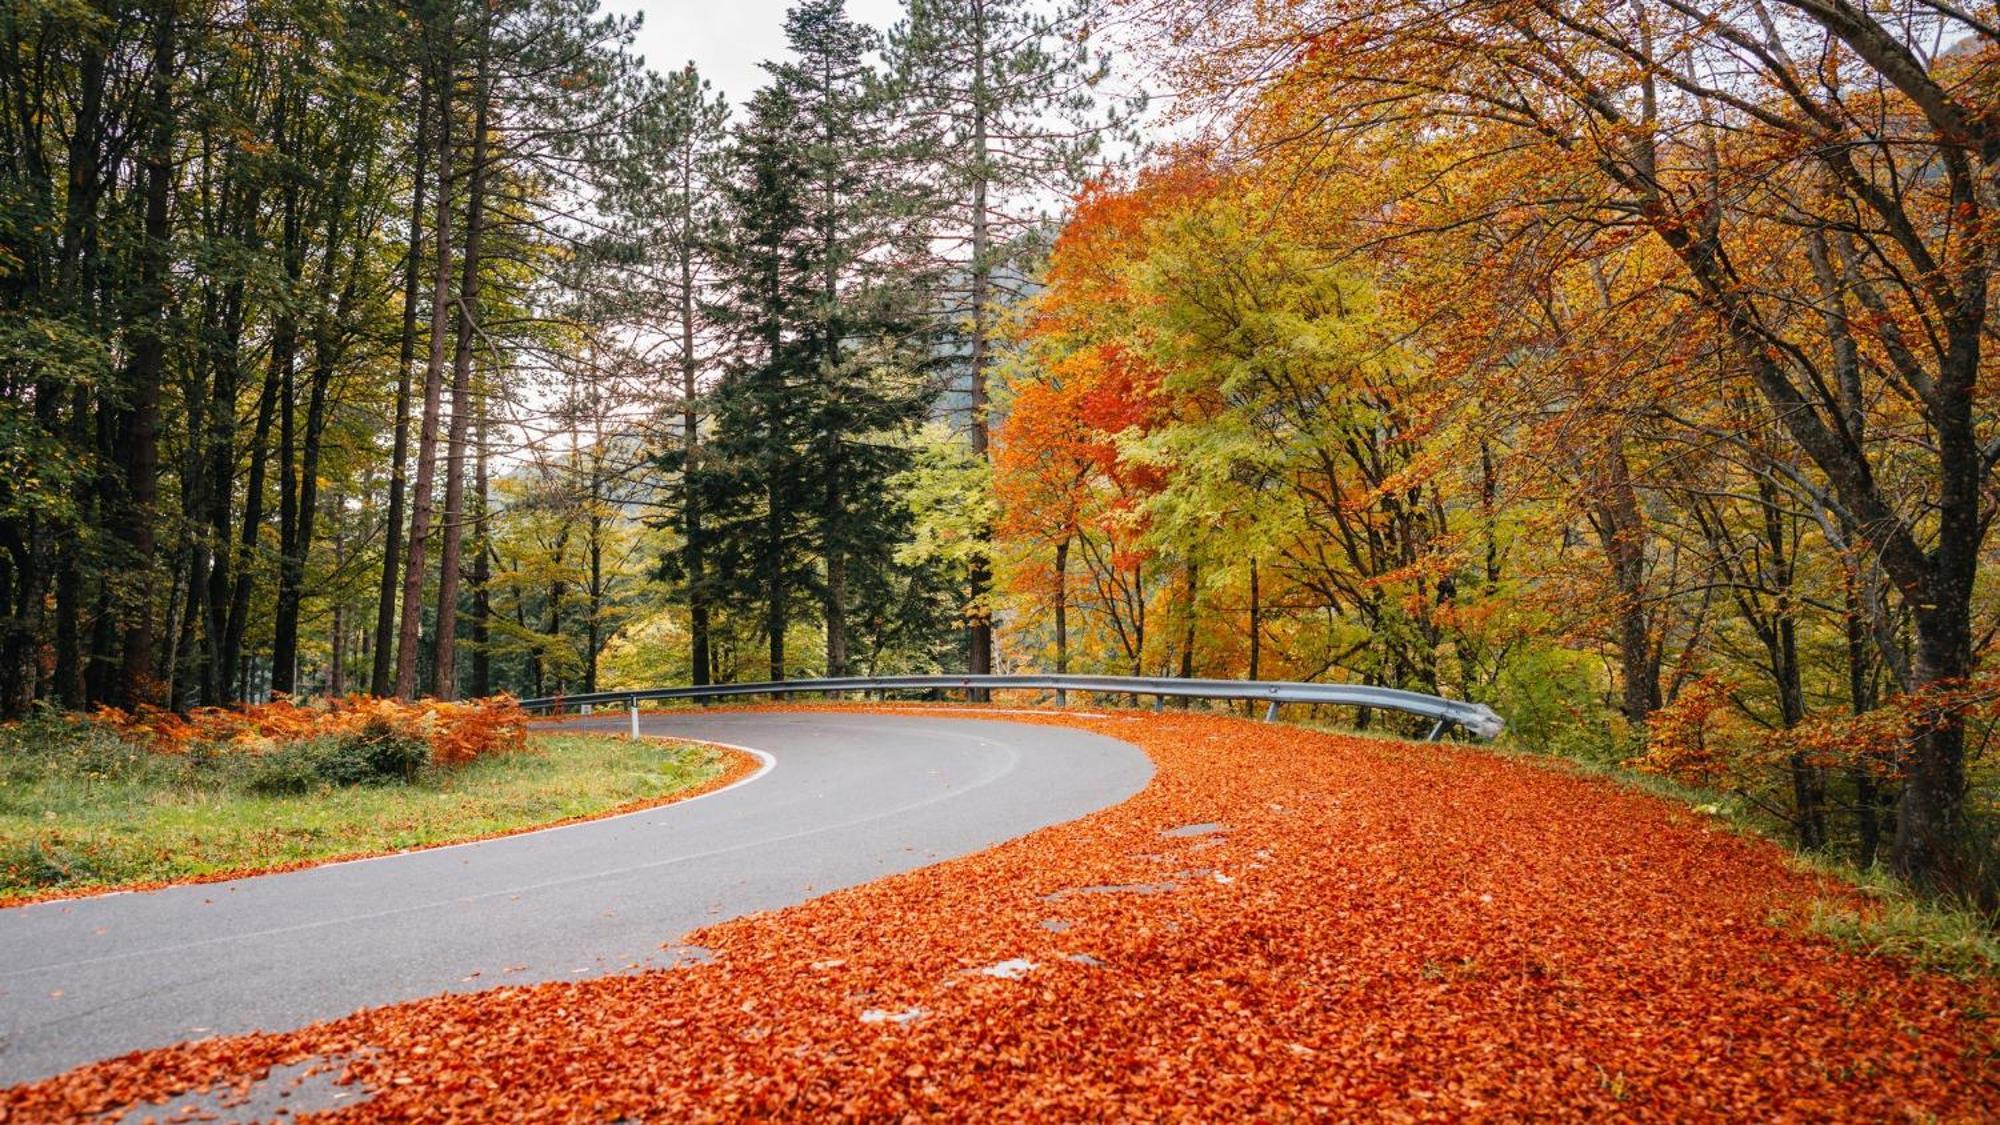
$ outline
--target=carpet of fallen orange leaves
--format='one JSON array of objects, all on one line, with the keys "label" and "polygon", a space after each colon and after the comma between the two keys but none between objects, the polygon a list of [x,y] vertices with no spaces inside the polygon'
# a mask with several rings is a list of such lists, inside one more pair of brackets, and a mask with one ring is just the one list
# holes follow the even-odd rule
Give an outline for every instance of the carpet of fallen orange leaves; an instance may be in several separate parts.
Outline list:
[{"label": "carpet of fallen orange leaves", "polygon": [[1299,1117],[1988,1118],[2000,1102],[1995,1054],[2000,987],[1909,971],[1766,923],[1831,888],[1787,868],[1777,847],[1735,836],[1692,812],[1608,784],[1465,749],[1372,741],[1214,717],[1121,715],[1073,722],[1141,745],[1159,765],[1152,785],[1125,804],[979,854],[662,941],[708,946],[714,962],[682,969],[434,998],[365,1012],[297,1032],[204,1041],[110,1060],[0,1094],[0,1119],[39,1122],[100,1114],[209,1085],[243,1084],[274,1064],[315,1057],[342,1065],[370,1094],[340,1112],[355,1119],[698,1119],[828,1115],[1038,1119]]}]

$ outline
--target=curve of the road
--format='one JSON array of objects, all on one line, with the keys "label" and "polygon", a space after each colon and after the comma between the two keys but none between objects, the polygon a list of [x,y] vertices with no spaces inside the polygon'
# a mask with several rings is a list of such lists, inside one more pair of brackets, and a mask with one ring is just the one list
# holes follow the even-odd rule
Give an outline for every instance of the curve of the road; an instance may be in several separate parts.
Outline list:
[{"label": "curve of the road", "polygon": [[1153,765],[1139,749],[1121,741],[1060,727],[952,717],[811,712],[692,713],[646,717],[645,734],[722,743],[765,755],[766,768],[740,784],[689,801],[541,832],[227,882],[44,903],[0,910],[0,1086],[45,1076],[94,1059],[208,1035],[291,1028],[361,1008],[425,995],[670,965],[692,954],[678,943],[692,929],[970,852],[1122,801],[1147,784]]}]

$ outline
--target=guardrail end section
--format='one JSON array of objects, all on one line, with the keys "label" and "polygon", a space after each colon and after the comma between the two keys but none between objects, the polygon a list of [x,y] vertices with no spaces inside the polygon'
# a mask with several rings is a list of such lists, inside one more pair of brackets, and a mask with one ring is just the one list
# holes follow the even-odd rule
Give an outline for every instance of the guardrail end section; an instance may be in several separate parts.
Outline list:
[{"label": "guardrail end section", "polygon": [[1505,721],[1487,705],[1475,705],[1475,713],[1463,720],[1461,724],[1469,731],[1480,738],[1489,739],[1498,737],[1505,729]]}]

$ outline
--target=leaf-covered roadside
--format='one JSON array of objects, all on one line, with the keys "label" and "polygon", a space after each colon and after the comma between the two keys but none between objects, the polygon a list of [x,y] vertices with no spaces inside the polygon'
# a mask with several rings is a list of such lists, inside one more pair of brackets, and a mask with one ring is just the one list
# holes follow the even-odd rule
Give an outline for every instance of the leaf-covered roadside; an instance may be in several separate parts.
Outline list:
[{"label": "leaf-covered roadside", "polygon": [[1697,814],[1615,786],[1460,749],[1385,743],[1198,715],[1071,721],[1143,746],[1159,766],[1153,784],[1125,804],[972,856],[662,942],[693,941],[716,952],[712,963],[679,970],[431,999],[373,1010],[293,1033],[212,1040],[114,1059],[0,1094],[0,1118],[35,1122],[113,1113],[142,1098],[170,1099],[199,1085],[242,1083],[276,1062],[318,1057],[345,1064],[370,1095],[342,1113],[356,1120],[691,1119],[824,1115],[1018,1118],[1380,1116],[1392,1117],[1979,1118],[1996,1102],[1996,984],[1910,971],[1765,922],[1774,911],[1838,893],[1829,883],[1786,868],[1779,848],[1722,831]]}]

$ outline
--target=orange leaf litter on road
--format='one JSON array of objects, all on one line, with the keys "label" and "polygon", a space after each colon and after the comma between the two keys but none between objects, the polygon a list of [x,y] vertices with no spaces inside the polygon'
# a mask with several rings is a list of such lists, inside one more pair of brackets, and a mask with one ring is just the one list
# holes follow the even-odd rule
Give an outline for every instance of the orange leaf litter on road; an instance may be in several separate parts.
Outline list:
[{"label": "orange leaf litter on road", "polygon": [[1547,1116],[1986,1119],[2000,1103],[1994,1022],[2000,987],[1908,971],[1766,923],[1831,888],[1785,867],[1779,848],[1729,834],[1690,811],[1604,783],[1464,749],[1381,742],[1203,716],[1055,718],[1141,745],[1159,766],[1150,787],[1124,804],[958,860],[661,941],[708,946],[715,960],[695,967],[441,997],[371,1010],[295,1032],[211,1040],[112,1059],[0,1094],[0,1119],[33,1123],[121,1111],[141,1098],[163,1099],[163,1117],[197,1086],[244,1086],[275,1063],[330,1059],[366,1091],[340,1112],[351,1119],[687,1119],[825,1115],[1051,1119],[1110,1116],[1195,1118]]}]

